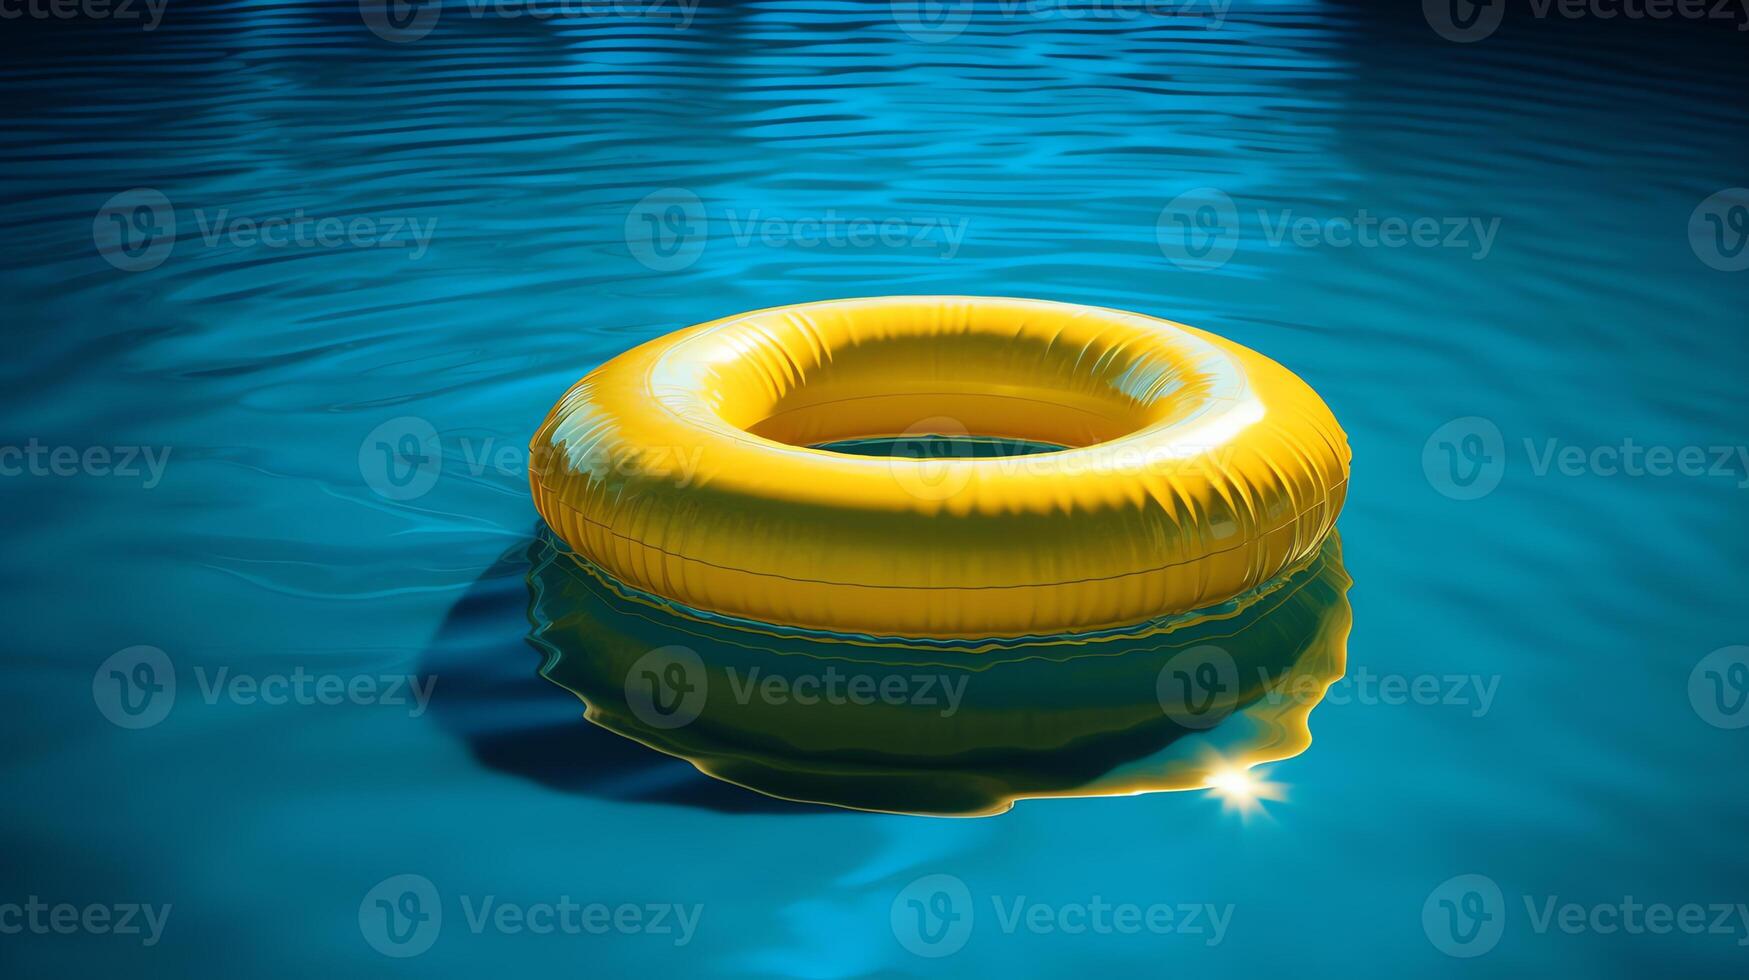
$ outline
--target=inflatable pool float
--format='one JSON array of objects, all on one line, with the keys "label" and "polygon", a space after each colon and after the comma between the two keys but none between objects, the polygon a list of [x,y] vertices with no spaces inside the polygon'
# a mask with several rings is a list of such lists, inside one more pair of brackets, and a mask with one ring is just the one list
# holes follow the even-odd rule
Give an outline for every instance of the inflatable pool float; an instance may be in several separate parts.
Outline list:
[{"label": "inflatable pool float", "polygon": [[[1322,400],[1293,373],[1254,351],[1201,330],[1135,313],[1035,300],[944,296],[825,301],[746,313],[684,329],[629,350],[586,375],[561,398],[531,441],[530,485],[538,512],[567,545],[621,583],[693,609],[761,622],[844,633],[912,637],[1005,637],[1098,630],[1200,608],[1252,589],[1313,556],[1333,527],[1346,491],[1350,457],[1345,435]],[[1042,443],[1056,451],[996,458],[868,457],[817,448],[849,440],[969,435]]]}]

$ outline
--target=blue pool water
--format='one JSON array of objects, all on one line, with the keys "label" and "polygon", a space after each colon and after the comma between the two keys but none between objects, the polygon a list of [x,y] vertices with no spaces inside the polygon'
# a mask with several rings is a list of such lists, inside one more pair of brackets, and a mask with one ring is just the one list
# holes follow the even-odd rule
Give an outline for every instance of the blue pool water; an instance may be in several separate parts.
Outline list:
[{"label": "blue pool water", "polygon": [[[7,20],[1,136],[8,355],[0,365],[8,682],[0,719],[0,959],[9,975],[902,975],[1466,975],[1477,971],[1741,975],[1749,958],[1745,673],[1746,493],[1745,207],[1747,35],[1730,23],[1541,15],[1511,4],[1491,37],[1447,41],[1415,4],[1238,1],[1229,9],[896,4],[777,0],[476,15],[463,0],[388,20],[367,0],[169,3],[155,27],[121,18]],[[741,310],[833,296],[944,292],[1030,296],[1132,309],[1210,328],[1275,357],[1322,392],[1351,436],[1355,479],[1340,523],[1353,612],[1346,677],[1311,714],[1312,747],[1260,771],[1285,797],[1246,815],[1203,792],[1028,801],[989,820],[896,816],[786,803],[739,789],[585,722],[576,696],[538,676],[529,615],[534,518],[523,469],[527,437],[570,381],[620,350],[671,329]],[[153,942],[114,928],[126,903],[170,907]]]}]

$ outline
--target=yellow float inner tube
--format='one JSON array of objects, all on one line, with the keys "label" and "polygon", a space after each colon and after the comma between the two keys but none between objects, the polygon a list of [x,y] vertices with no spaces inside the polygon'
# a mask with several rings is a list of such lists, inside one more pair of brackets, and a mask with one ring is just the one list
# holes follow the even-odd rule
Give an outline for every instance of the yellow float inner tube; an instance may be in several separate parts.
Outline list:
[{"label": "yellow float inner tube", "polygon": [[[1320,398],[1294,374],[1260,354],[1201,330],[1130,312],[1021,299],[921,295],[818,302],[748,313],[681,330],[623,353],[582,378],[558,402],[531,442],[531,486],[538,513],[572,549],[623,583],[689,607],[758,621],[838,632],[913,637],[997,637],[1072,633],[1136,623],[1232,599],[1313,555],[1331,529],[1344,499],[1351,455],[1342,429]],[[865,457],[812,447],[844,440],[966,434],[1049,443],[1061,451],[996,458]]]}]

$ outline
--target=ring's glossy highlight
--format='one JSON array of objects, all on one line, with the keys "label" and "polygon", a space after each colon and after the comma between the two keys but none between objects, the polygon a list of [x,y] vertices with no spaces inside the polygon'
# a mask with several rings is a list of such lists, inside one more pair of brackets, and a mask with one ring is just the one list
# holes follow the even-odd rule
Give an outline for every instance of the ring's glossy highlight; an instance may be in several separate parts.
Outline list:
[{"label": "ring's glossy highlight", "polygon": [[[1254,351],[1195,328],[1133,313],[1033,300],[969,297],[888,297],[811,303],[744,314],[685,329],[634,348],[585,376],[559,401],[532,440],[531,488],[541,517],[578,553],[628,585],[692,607],[765,622],[852,633],[926,637],[1024,636],[1099,629],[1207,606],[1251,589],[1313,554],[1333,526],[1346,492],[1350,455],[1345,436],[1323,401],[1293,373]],[[867,458],[811,448],[836,441],[943,433],[995,436],[1067,447],[1025,457],[966,459]]]}]

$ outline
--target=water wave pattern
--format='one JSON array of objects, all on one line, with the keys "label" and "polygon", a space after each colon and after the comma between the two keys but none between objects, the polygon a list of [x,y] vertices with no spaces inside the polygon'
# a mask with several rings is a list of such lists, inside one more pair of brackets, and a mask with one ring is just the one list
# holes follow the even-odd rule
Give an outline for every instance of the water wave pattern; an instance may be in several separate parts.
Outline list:
[{"label": "water wave pattern", "polygon": [[[928,965],[896,940],[888,910],[912,880],[953,874],[978,900],[972,937],[944,970],[1062,975],[1102,966],[1244,977],[1276,972],[1454,976],[1474,965],[1431,946],[1419,910],[1439,882],[1473,872],[1498,882],[1510,917],[1489,965],[1605,976],[1741,973],[1731,936],[1537,934],[1521,899],[1735,901],[1749,876],[1740,734],[1708,723],[1685,686],[1707,652],[1743,643],[1744,473],[1677,479],[1538,469],[1548,447],[1743,446],[1744,274],[1721,271],[1731,239],[1689,241],[1690,216],[1714,194],[1747,182],[1745,35],[1730,24],[1537,17],[1515,3],[1485,41],[1449,43],[1412,3],[1237,0],[1222,18],[1063,16],[1056,7],[977,2],[956,35],[914,38],[886,2],[700,2],[689,25],[642,16],[480,17],[447,0],[428,35],[398,44],[371,31],[356,0],[167,1],[155,29],[117,20],[0,20],[0,281],[7,352],[0,360],[0,446],[150,448],[126,473],[0,475],[6,530],[0,585],[12,669],[1,716],[6,901],[158,901],[175,905],[163,943],[147,951],[113,936],[2,936],[10,973],[291,976],[383,966],[359,932],[359,902],[390,875],[423,874],[446,898],[442,937],[411,966],[435,974],[596,970],[848,977],[916,972]],[[647,338],[735,312],[819,299],[902,293],[1018,295],[1126,309],[1199,325],[1268,355],[1308,381],[1344,423],[1358,464],[1340,526],[1354,612],[1348,672],[1316,710],[1316,745],[1270,770],[1290,798],[1247,824],[1198,794],[1023,802],[997,820],[950,821],[822,812],[719,791],[689,766],[605,733],[591,742],[574,696],[535,677],[522,552],[535,532],[522,447],[555,398],[587,370]],[[705,923],[689,946],[618,934],[587,945],[467,930],[460,896],[536,901],[702,902]],[[1068,902],[1232,902],[1227,941],[1003,933],[990,898]],[[437,676],[430,711],[208,703],[201,678],[290,672]],[[93,676],[107,656],[138,644],[164,649],[180,679],[174,710],[155,729],[123,731],[93,707]],[[1423,452],[1443,425],[1476,417],[1498,428],[1502,468],[1491,494],[1457,500]],[[1439,221],[1441,246],[1342,246],[1327,234],[1365,215]],[[1493,700],[1383,703],[1362,678],[1479,677]],[[342,221],[338,244],[262,244],[260,230]]]}]

